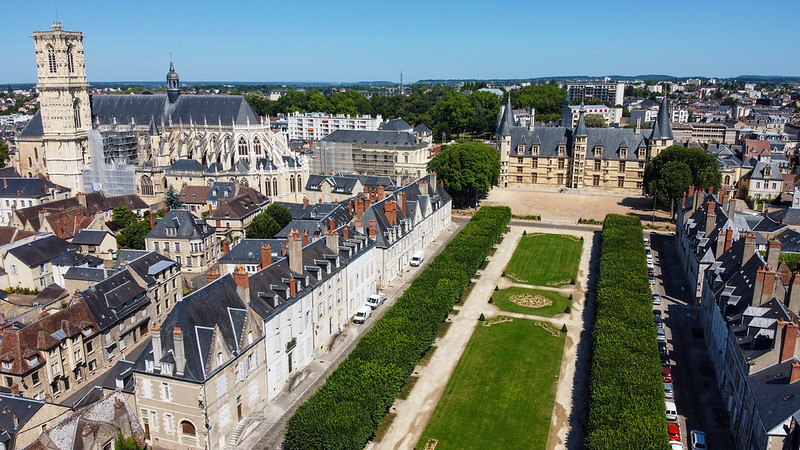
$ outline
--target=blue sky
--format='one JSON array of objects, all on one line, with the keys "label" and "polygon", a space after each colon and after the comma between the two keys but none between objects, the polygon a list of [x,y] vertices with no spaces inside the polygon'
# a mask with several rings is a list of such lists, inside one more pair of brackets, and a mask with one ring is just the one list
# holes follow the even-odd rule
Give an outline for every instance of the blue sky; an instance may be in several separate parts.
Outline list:
[{"label": "blue sky", "polygon": [[84,32],[88,81],[161,81],[166,75],[171,51],[176,69],[183,81],[341,81],[383,80],[398,81],[401,69],[407,82],[432,78],[523,78],[568,75],[609,75],[666,74],[679,76],[800,75],[800,61],[795,50],[800,37],[797,0],[761,2],[707,0],[658,2],[584,1],[408,1],[398,2],[331,0],[235,1],[169,1],[29,0],[3,2],[0,29],[0,83],[36,82],[32,32],[48,30],[57,16],[66,30]]}]

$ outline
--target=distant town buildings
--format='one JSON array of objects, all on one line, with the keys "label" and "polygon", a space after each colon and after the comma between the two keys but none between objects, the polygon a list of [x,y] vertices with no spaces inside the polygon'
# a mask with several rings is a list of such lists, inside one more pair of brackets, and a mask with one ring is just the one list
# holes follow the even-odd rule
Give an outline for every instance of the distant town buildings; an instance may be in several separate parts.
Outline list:
[{"label": "distant town buildings", "polygon": [[314,141],[319,140],[339,129],[352,130],[362,130],[373,131],[378,130],[383,118],[379,115],[374,118],[368,115],[362,116],[353,116],[341,114],[337,115],[331,115],[319,112],[303,113],[295,112],[287,116],[288,123],[287,140]]},{"label": "distant town buildings", "polygon": [[601,101],[605,104],[610,104],[614,106],[623,104],[625,84],[621,83],[605,82],[607,83],[590,83],[570,84],[567,86],[568,100],[571,104],[590,103],[590,101],[596,99]]}]

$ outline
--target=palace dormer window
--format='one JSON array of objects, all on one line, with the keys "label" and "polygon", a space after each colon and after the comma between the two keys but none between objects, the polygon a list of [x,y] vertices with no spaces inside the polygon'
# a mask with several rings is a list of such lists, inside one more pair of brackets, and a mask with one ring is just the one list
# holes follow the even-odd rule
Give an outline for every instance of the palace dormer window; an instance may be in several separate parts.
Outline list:
[{"label": "palace dormer window", "polygon": [[533,145],[531,151],[533,155],[538,155],[539,153],[539,146],[535,145]]},{"label": "palace dormer window", "polygon": [[523,144],[519,144],[517,147],[517,153],[520,154],[524,154],[525,150],[525,145]]},{"label": "palace dormer window", "polygon": [[644,159],[645,157],[645,148],[639,148],[638,151],[638,158],[640,159]]},{"label": "palace dormer window", "polygon": [[619,151],[620,155],[620,158],[627,158],[628,149],[625,147],[621,147]]},{"label": "palace dormer window", "polygon": [[764,176],[766,177],[770,177],[771,175],[771,168],[769,167],[765,167],[764,170]]},{"label": "palace dormer window", "polygon": [[565,156],[566,152],[566,146],[564,145],[559,145],[558,148],[558,156]]},{"label": "palace dormer window", "polygon": [[596,146],[594,149],[594,156],[597,157],[602,157],[603,151],[603,147],[601,146]]}]

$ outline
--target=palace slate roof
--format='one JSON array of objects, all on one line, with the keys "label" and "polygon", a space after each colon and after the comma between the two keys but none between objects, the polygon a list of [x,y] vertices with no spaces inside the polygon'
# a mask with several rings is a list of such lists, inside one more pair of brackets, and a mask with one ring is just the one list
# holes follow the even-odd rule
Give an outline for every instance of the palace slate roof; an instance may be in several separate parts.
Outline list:
[{"label": "palace slate roof", "polygon": [[398,131],[348,130],[338,129],[319,141],[344,144],[350,144],[357,148],[396,148],[417,149],[426,147],[428,144],[421,140],[418,143],[414,133]]}]

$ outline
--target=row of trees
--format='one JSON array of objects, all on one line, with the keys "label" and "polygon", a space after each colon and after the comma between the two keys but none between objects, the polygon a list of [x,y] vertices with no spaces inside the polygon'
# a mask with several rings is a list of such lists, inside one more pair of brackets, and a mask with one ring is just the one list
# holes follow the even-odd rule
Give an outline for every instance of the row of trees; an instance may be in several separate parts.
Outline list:
[{"label": "row of trees", "polygon": [[380,421],[386,413],[421,357],[430,347],[443,322],[494,244],[499,240],[511,217],[510,207],[484,207],[479,210],[459,234],[448,244],[413,282],[392,308],[362,337],[353,351],[330,375],[324,385],[297,409],[286,425],[285,444],[288,449],[362,449],[375,432]]},{"label": "row of trees", "polygon": [[592,336],[592,354],[589,387],[589,404],[586,443],[586,449],[595,450],[630,448],[668,449],[668,442],[665,417],[665,398],[661,374],[661,366],[657,346],[656,328],[653,321],[651,294],[647,274],[641,222],[637,217],[608,214],[605,219],[602,233],[596,304],[596,321]]},{"label": "row of trees", "polygon": [[[287,114],[294,112],[323,112],[331,114],[368,115],[382,115],[384,119],[402,118],[413,125],[424,124],[431,128],[437,141],[444,135],[445,139],[466,134],[478,137],[487,137],[494,132],[502,100],[493,93],[475,90],[466,95],[449,86],[437,85],[429,88],[415,88],[409,96],[401,95],[386,97],[375,94],[369,100],[356,90],[332,93],[328,95],[316,90],[301,91],[290,90],[278,100],[272,101],[259,92],[247,93],[246,99],[258,114],[275,116],[280,113]],[[518,90],[512,90],[510,94],[515,108],[535,107],[537,120],[552,121],[560,117],[561,109],[567,102],[566,90],[550,84],[529,86]]]}]

